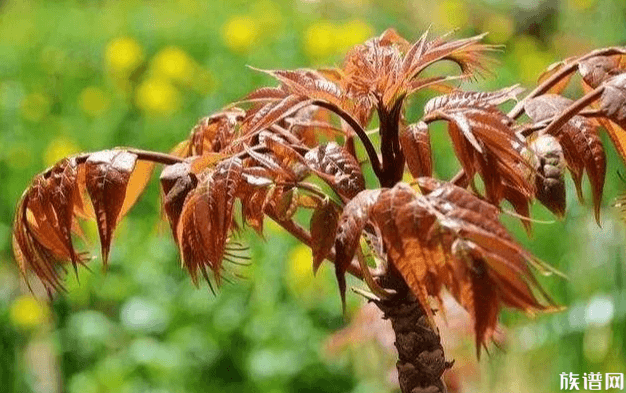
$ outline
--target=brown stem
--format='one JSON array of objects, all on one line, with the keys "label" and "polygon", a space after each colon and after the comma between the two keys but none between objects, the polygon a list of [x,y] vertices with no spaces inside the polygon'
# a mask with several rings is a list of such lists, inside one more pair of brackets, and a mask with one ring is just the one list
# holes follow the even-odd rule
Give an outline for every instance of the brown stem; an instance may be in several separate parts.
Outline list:
[{"label": "brown stem", "polygon": [[551,135],[556,135],[562,126],[567,123],[570,119],[578,114],[581,110],[595,101],[601,96],[604,90],[604,86],[599,86],[570,105],[543,130],[543,133]]},{"label": "brown stem", "polygon": [[276,124],[273,125],[268,128],[276,132],[281,136],[291,143],[295,145],[300,145],[301,143],[299,139],[293,134],[286,129]]},{"label": "brown stem", "polygon": [[[112,150],[126,151],[133,154],[137,155],[139,159],[149,161],[166,165],[171,165],[185,161],[183,158],[178,157],[164,153],[145,150],[133,148],[116,148]],[[76,162],[81,163],[85,162],[93,153],[84,153],[76,156]]]},{"label": "brown stem", "polygon": [[[275,216],[274,214],[266,213],[270,218],[286,230],[292,235],[303,243],[312,248],[312,237],[308,231],[297,223],[292,220],[282,220]],[[363,278],[363,274],[357,260],[352,260],[346,271],[355,277],[362,280]],[[327,259],[334,263],[336,257],[334,251],[331,251],[326,258]]]},{"label": "brown stem", "polygon": [[453,362],[446,361],[439,335],[430,324],[424,311],[403,280],[396,280],[391,286],[398,292],[396,296],[386,300],[374,301],[384,314],[384,318],[390,320],[396,337],[395,344],[398,354],[398,360],[396,364],[400,386],[402,393],[445,393],[446,389],[442,379],[443,372],[452,366]]},{"label": "brown stem", "polygon": [[527,95],[524,99],[520,100],[508,114],[509,118],[516,119],[524,113],[524,105],[529,100],[545,93],[551,88],[568,75],[576,71],[580,62],[596,56],[608,56],[625,53],[624,48],[612,47],[595,50],[579,58],[564,66],[539,85]]},{"label": "brown stem", "polygon": [[381,139],[382,173],[378,178],[382,187],[392,187],[401,180],[404,172],[404,167],[405,159],[399,143],[399,128],[401,125],[401,115],[404,96],[397,99],[394,105],[390,110],[379,105],[378,112],[380,125],[379,127]]},{"label": "brown stem", "polygon": [[469,183],[469,180],[466,174],[462,168],[449,182],[459,187],[464,188],[468,187]]},{"label": "brown stem", "polygon": [[346,121],[357,135],[363,144],[373,168],[374,173],[380,178],[382,175],[382,168],[375,148],[368,137],[366,133],[359,123],[347,112],[337,106],[321,100],[315,100],[310,104],[319,106],[329,110],[337,114],[345,121]]}]

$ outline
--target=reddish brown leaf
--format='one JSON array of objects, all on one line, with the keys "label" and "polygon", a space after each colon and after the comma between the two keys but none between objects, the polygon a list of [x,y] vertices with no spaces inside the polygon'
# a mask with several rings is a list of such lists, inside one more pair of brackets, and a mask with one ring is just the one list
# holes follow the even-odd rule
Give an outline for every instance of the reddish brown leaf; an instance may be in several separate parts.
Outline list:
[{"label": "reddish brown leaf", "polygon": [[75,268],[86,260],[86,255],[82,253],[76,253],[72,243],[71,232],[78,226],[75,222],[73,211],[78,186],[77,181],[77,165],[75,159],[64,159],[43,174],[36,177],[31,186],[24,194],[18,205],[13,230],[12,241],[14,254],[22,273],[28,284],[28,274],[31,272],[36,274],[49,292],[63,288],[58,272],[63,261],[71,260]]},{"label": "reddish brown leaf", "polygon": [[351,262],[355,254],[362,233],[369,219],[369,213],[370,209],[377,200],[382,190],[364,190],[357,194],[345,207],[338,223],[335,241],[335,250],[336,254],[335,267],[335,272],[339,286],[342,303],[345,308],[345,293],[346,289],[345,274],[347,267]]},{"label": "reddish brown leaf", "polygon": [[189,157],[197,155],[201,155],[211,152],[220,152],[225,148],[233,141],[237,127],[243,119],[245,113],[240,108],[233,107],[208,117],[202,118],[192,130],[188,141],[180,143],[174,150],[174,154],[181,157]]},{"label": "reddish brown leaf", "polygon": [[94,208],[101,244],[103,263],[107,263],[113,231],[120,219],[126,196],[126,192],[129,181],[137,160],[137,156],[128,152],[119,150],[104,150],[90,155],[85,164],[86,170],[86,186]]},{"label": "reddish brown leaf", "polygon": [[600,100],[600,108],[609,119],[620,125],[622,129],[626,128],[626,73],[622,73],[608,80],[603,84],[604,88]]},{"label": "reddish brown leaf", "polygon": [[243,221],[257,232],[261,237],[263,233],[263,222],[265,214],[263,211],[263,205],[267,195],[267,188],[261,188],[250,192],[247,192],[241,200],[242,206]]},{"label": "reddish brown leaf", "polygon": [[593,88],[597,87],[609,79],[623,72],[625,70],[620,69],[620,57],[616,56],[596,56],[579,62],[578,67],[580,73],[587,84]]},{"label": "reddish brown leaf", "polygon": [[534,193],[534,187],[526,179],[525,170],[528,166],[518,150],[523,143],[511,128],[511,120],[492,103],[504,102],[513,96],[516,88],[512,87],[492,93],[460,93],[433,99],[427,105],[426,115],[423,119],[426,123],[436,120],[445,120],[449,122],[448,130],[456,154],[467,176],[471,180],[475,173],[479,173],[483,179],[486,197],[496,205],[507,194],[505,185],[514,189],[528,200]]},{"label": "reddish brown leaf", "polygon": [[432,159],[430,137],[428,126],[423,122],[419,122],[402,129],[399,135],[400,144],[410,172],[416,178],[424,176],[432,176]]},{"label": "reddish brown leaf", "polygon": [[332,202],[328,201],[313,211],[310,222],[310,231],[313,242],[312,244],[313,262],[313,272],[316,273],[319,267],[334,245],[336,232],[338,223],[339,213]]},{"label": "reddish brown leaf", "polygon": [[[577,59],[574,56],[556,63],[551,64],[538,78],[538,83],[542,83],[559,71],[565,66],[570,64],[573,60]],[[569,83],[571,79],[575,72],[572,71],[559,80],[556,84],[549,89],[546,93],[555,94],[561,94],[565,89]]]},{"label": "reddish brown leaf", "polygon": [[[36,176],[20,202],[14,223],[13,243],[15,255],[24,276],[31,272],[35,273],[41,280],[49,292],[63,288],[57,271],[65,261],[71,261],[75,269],[87,260],[87,253],[77,253],[73,246],[72,235],[84,236],[76,217],[97,219],[103,254],[103,260],[106,264],[111,237],[116,224],[136,200],[144,187],[151,170],[151,165],[142,165],[136,175],[132,177],[137,156],[122,150],[112,150],[89,154],[80,158],[63,159],[41,175]],[[90,209],[86,202],[87,192],[91,198],[94,209]]]},{"label": "reddish brown leaf", "polygon": [[160,180],[164,196],[163,207],[169,221],[175,240],[178,241],[177,232],[177,227],[187,195],[197,186],[197,178],[192,172],[189,163],[182,163],[166,166],[161,173]]},{"label": "reddish brown leaf", "polygon": [[[355,158],[344,149],[335,143],[331,142],[311,150],[305,155],[305,159],[312,169],[316,170],[319,173],[332,176],[330,179],[330,185],[341,195],[348,198],[352,198],[365,188],[365,181],[359,165]],[[322,178],[327,181],[327,176]]]},{"label": "reddish brown leaf", "polygon": [[199,181],[198,186],[186,197],[177,227],[177,235],[178,243],[183,262],[193,281],[197,284],[197,270],[201,271],[210,286],[210,282],[206,270],[207,266],[212,270],[217,284],[220,285],[223,258],[233,221],[233,206],[236,194],[242,180],[242,170],[241,161],[235,158],[231,158],[220,163],[214,171]]},{"label": "reddish brown leaf", "polygon": [[538,200],[551,211],[560,218],[564,217],[566,205],[566,194],[563,173],[565,164],[565,160],[561,146],[555,138],[549,135],[541,135],[529,141],[528,148],[534,153],[536,174],[535,181],[537,193],[536,195]]},{"label": "reddish brown leaf", "polygon": [[[606,156],[600,139],[597,134],[597,129],[591,121],[580,116],[575,116],[557,131],[555,136],[562,147],[564,156],[576,185],[580,198],[581,192],[582,167],[586,170],[592,187],[592,191],[596,221],[599,223],[600,206],[601,202],[606,171]],[[524,108],[533,121],[538,122],[552,118],[570,105],[572,101],[563,97],[552,95],[544,95],[528,101]]]},{"label": "reddish brown leaf", "polygon": [[484,108],[488,108],[499,105],[510,100],[517,100],[517,95],[525,90],[518,85],[513,86],[490,92],[458,92],[446,95],[438,96],[428,101],[424,107],[424,111],[425,115],[433,112],[437,110],[443,110],[460,109],[473,107]]}]

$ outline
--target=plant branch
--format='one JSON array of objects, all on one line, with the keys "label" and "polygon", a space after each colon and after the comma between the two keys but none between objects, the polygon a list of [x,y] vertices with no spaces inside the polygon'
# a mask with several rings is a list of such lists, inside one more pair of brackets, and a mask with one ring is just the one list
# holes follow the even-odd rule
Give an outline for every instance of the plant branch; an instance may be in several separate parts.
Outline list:
[{"label": "plant branch", "polygon": [[[270,218],[286,230],[297,239],[311,248],[312,248],[313,240],[309,232],[297,223],[292,220],[282,220],[270,213],[266,213]],[[346,271],[362,281],[364,278],[360,267],[358,261],[352,260]],[[334,263],[336,258],[334,251],[331,251],[326,258],[327,259]],[[370,274],[374,274],[372,271]]]},{"label": "plant branch", "polygon": [[[171,165],[182,162],[185,160],[179,157],[164,153],[145,150],[133,148],[115,148],[110,150],[116,150],[125,151],[136,155],[141,160],[149,161],[166,165]],[[83,153],[75,157],[77,163],[83,163],[94,153],[93,152],[89,153]]]},{"label": "plant branch", "polygon": [[599,86],[570,105],[543,130],[543,133],[551,135],[557,135],[560,128],[572,118],[578,114],[581,110],[595,101],[601,96],[604,90],[604,86]]},{"label": "plant branch", "polygon": [[515,106],[508,114],[509,118],[516,119],[523,114],[525,103],[529,100],[545,93],[548,91],[560,81],[570,74],[576,71],[580,62],[597,56],[608,56],[620,54],[626,54],[625,48],[613,47],[596,50],[574,60],[570,63],[565,65],[560,69],[539,85],[515,105]]},{"label": "plant branch", "polygon": [[364,130],[358,122],[347,112],[337,106],[321,100],[313,100],[311,104],[325,108],[339,115],[343,120],[347,122],[357,135],[363,144],[372,165],[375,174],[380,178],[382,175],[382,170],[379,158],[375,148]]}]

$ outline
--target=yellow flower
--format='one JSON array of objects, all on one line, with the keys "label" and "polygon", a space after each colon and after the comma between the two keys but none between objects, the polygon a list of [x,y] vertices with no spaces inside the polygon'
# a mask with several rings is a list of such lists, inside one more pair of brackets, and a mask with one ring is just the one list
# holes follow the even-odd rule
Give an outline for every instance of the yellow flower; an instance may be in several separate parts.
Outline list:
[{"label": "yellow flower", "polygon": [[287,271],[284,277],[286,285],[291,293],[300,301],[310,307],[316,305],[330,293],[334,293],[335,280],[333,271],[328,262],[322,264],[316,275],[313,274],[312,263],[312,253],[309,247],[303,244],[299,244],[293,248],[287,261],[288,266]]},{"label": "yellow flower", "polygon": [[33,93],[26,96],[21,103],[20,107],[22,116],[26,119],[35,122],[39,122],[43,120],[45,116],[49,114],[51,103],[47,96],[41,93]]},{"label": "yellow flower", "polygon": [[70,155],[76,153],[80,151],[79,147],[71,140],[65,137],[58,137],[51,142],[47,147],[44,154],[44,162],[48,167],[53,165],[61,159]]},{"label": "yellow flower", "polygon": [[246,52],[255,42],[258,37],[259,31],[256,21],[248,16],[240,16],[234,16],[228,20],[222,29],[222,37],[224,42],[228,48],[235,52]]},{"label": "yellow flower", "polygon": [[300,244],[295,247],[291,254],[289,259],[290,263],[289,270],[289,275],[291,279],[296,281],[299,284],[305,285],[313,279],[312,268],[312,253],[309,247],[303,244]]},{"label": "yellow flower", "polygon": [[115,72],[124,73],[130,72],[137,68],[142,62],[144,58],[144,53],[142,48],[136,40],[128,37],[120,37],[110,42],[105,49],[105,60],[107,68]]},{"label": "yellow flower", "polygon": [[337,38],[337,29],[333,24],[327,21],[321,21],[312,25],[306,30],[304,39],[305,51],[310,58],[321,59],[329,56],[335,53],[336,46],[334,45]]},{"label": "yellow flower", "polygon": [[24,295],[17,298],[11,305],[9,313],[10,319],[14,326],[23,329],[31,329],[38,326],[46,321],[48,317],[48,310],[47,306],[40,302],[32,296],[28,295]]},{"label": "yellow flower", "polygon": [[79,100],[79,104],[82,110],[89,115],[93,116],[97,116],[103,114],[109,107],[110,101],[103,90],[97,87],[92,86],[86,88],[80,93]]},{"label": "yellow flower", "polygon": [[339,27],[336,45],[337,52],[345,52],[354,46],[362,43],[373,36],[374,32],[373,28],[367,23],[361,20],[353,20]]},{"label": "yellow flower", "polygon": [[158,52],[152,60],[152,67],[155,74],[180,82],[187,82],[192,79],[195,68],[195,62],[188,54],[181,49],[176,47],[167,47]]},{"label": "yellow flower", "polygon": [[514,32],[514,21],[510,18],[506,16],[497,14],[492,15],[488,16],[483,26],[482,30],[489,33],[488,39],[492,42],[500,43],[505,42],[511,37]]},{"label": "yellow flower", "polygon": [[165,79],[156,77],[151,77],[140,84],[135,93],[135,101],[138,107],[144,111],[153,114],[168,114],[173,112],[179,107],[181,99],[178,91],[170,82]]}]

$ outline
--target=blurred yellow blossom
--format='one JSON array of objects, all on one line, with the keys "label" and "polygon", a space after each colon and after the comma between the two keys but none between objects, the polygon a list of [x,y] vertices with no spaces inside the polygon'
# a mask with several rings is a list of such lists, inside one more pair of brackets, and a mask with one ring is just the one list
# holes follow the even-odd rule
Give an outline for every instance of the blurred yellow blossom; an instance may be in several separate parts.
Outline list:
[{"label": "blurred yellow blossom", "polygon": [[143,81],[138,87],[135,93],[135,102],[139,108],[146,112],[154,114],[168,114],[173,112],[179,107],[181,99],[179,92],[169,81],[163,78],[152,77]]},{"label": "blurred yellow blossom", "polygon": [[259,30],[255,20],[248,16],[237,15],[230,18],[225,24],[222,29],[222,37],[224,42],[229,49],[236,52],[246,52],[255,42],[259,34]]},{"label": "blurred yellow blossom", "polygon": [[437,12],[437,20],[436,24],[446,29],[453,29],[467,26],[469,22],[469,16],[470,14],[464,2],[459,0],[445,0],[441,2],[440,1]]},{"label": "blurred yellow blossom", "polygon": [[305,51],[309,57],[319,59],[327,57],[335,53],[336,46],[335,45],[335,41],[337,38],[337,28],[331,23],[327,21],[321,21],[313,24],[306,30],[304,38]]},{"label": "blurred yellow blossom", "polygon": [[514,21],[510,18],[506,16],[498,14],[492,14],[487,17],[482,28],[482,30],[489,33],[488,40],[492,42],[501,43],[505,42],[513,35],[515,26],[514,25]]},{"label": "blurred yellow blossom", "polygon": [[290,264],[289,271],[291,278],[301,283],[309,282],[313,278],[312,263],[312,253],[310,248],[304,244],[300,244],[294,248],[289,258]]},{"label": "blurred yellow blossom", "polygon": [[79,99],[79,104],[82,110],[87,114],[93,116],[97,116],[102,114],[109,108],[110,104],[110,100],[102,89],[94,86],[86,87],[80,94]]},{"label": "blurred yellow blossom", "polygon": [[302,243],[294,247],[288,258],[288,268],[286,276],[286,283],[291,291],[300,298],[305,299],[305,300],[309,298],[314,294],[311,293],[315,285],[315,278],[312,269],[312,254],[310,248]]},{"label": "blurred yellow blossom", "polygon": [[362,43],[373,36],[374,30],[369,24],[361,20],[353,20],[341,26],[340,26],[337,37],[337,41],[336,49],[342,54],[354,46]]},{"label": "blurred yellow blossom", "polygon": [[45,165],[49,167],[53,165],[61,159],[68,156],[76,153],[80,151],[79,146],[70,139],[64,136],[60,136],[52,140],[46,148],[44,155],[44,159]]},{"label": "blurred yellow blossom", "polygon": [[9,316],[12,323],[15,326],[22,329],[33,329],[48,320],[48,307],[30,295],[22,295],[13,302],[10,307]]},{"label": "blurred yellow blossom", "polygon": [[[310,248],[303,244],[298,244],[290,251],[287,261],[287,271],[284,277],[285,283],[290,292],[300,301],[308,307],[316,306],[321,300],[326,298],[330,294],[336,294],[334,269],[330,263],[324,261],[315,275],[313,274],[312,261],[312,252]],[[349,302],[349,309],[354,305],[352,302],[359,299],[355,298]]]},{"label": "blurred yellow blossom", "polygon": [[166,47],[157,53],[152,60],[152,69],[157,75],[171,79],[180,82],[188,82],[193,79],[193,76],[195,68],[195,61],[184,51],[177,47]]},{"label": "blurred yellow blossom", "polygon": [[105,49],[105,60],[107,68],[115,72],[123,73],[130,72],[137,68],[142,62],[144,58],[144,53],[142,48],[138,42],[132,38],[126,37],[120,37],[110,42]]},{"label": "blurred yellow blossom", "polygon": [[45,95],[41,93],[33,93],[26,96],[21,103],[20,108],[22,116],[26,119],[34,122],[38,122],[42,120],[49,113],[51,104],[49,98]]}]

